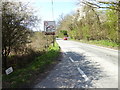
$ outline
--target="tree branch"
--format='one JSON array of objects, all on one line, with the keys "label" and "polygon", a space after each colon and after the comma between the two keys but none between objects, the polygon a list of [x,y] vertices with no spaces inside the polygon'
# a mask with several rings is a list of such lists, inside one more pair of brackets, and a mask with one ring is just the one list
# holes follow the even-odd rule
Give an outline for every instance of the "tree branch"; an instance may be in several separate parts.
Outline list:
[{"label": "tree branch", "polygon": [[[112,10],[115,10],[120,12],[120,10],[118,6],[119,6],[119,3],[116,2],[116,3],[115,2],[99,2],[100,4],[106,4],[111,6],[106,6],[104,7],[104,6],[100,6],[100,5],[86,1],[86,2],[81,2],[86,5],[94,8],[107,8],[107,9],[112,9]],[[112,6],[112,7],[111,7]]]}]

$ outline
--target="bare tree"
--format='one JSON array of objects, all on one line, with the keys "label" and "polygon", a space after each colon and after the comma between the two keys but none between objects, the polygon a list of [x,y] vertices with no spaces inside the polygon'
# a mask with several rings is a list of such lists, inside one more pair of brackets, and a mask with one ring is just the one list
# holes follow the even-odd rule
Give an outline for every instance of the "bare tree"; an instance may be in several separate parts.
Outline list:
[{"label": "bare tree", "polygon": [[105,8],[115,10],[120,12],[119,4],[119,0],[111,1],[104,1],[98,0],[100,1],[92,0],[88,1],[90,0],[82,0],[84,1],[79,0],[79,3],[78,4],[82,3],[92,7],[95,8]]}]

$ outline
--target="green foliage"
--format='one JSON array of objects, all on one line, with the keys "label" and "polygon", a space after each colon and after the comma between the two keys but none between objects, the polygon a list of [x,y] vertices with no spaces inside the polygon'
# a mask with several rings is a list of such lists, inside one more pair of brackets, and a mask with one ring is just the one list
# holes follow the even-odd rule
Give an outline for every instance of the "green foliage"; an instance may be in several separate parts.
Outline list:
[{"label": "green foliage", "polygon": [[83,39],[89,40],[87,39],[90,37],[89,28],[88,26],[84,26],[82,29],[83,33],[83,37],[84,35]]},{"label": "green foliage", "polygon": [[[120,43],[118,39],[118,12],[116,10],[112,9],[108,9],[104,10],[96,9],[92,7],[91,7],[88,5],[84,5],[82,8],[81,12],[83,13],[78,12],[74,13],[71,15],[67,15],[62,19],[64,20],[60,22],[65,24],[64,25],[63,27],[63,24],[61,24],[57,27],[61,28],[59,27],[63,28],[65,26],[70,28],[67,29],[68,33],[68,36],[72,38],[70,39],[82,40],[80,39],[89,40],[87,41],[91,40],[95,40],[99,41],[103,40],[103,41],[105,40],[107,42],[107,41],[115,43]],[[110,44],[109,45],[113,46],[117,46],[118,45]],[[107,44],[109,43],[106,43],[106,46]],[[72,18],[67,18],[70,17]],[[101,43],[103,43],[102,41]],[[67,23],[64,23],[65,22]]]},{"label": "green foliage", "polygon": [[107,21],[105,23],[106,26],[108,31],[108,36],[109,40],[114,41],[112,42],[117,42],[118,32],[117,34],[118,30],[117,25],[118,24],[117,20],[118,22],[117,17],[117,12],[112,10],[107,10],[106,14],[107,16]]},{"label": "green foliage", "polygon": [[73,30],[69,32],[69,36],[73,39],[77,39],[76,33],[77,35],[77,30],[73,29]]},{"label": "green foliage", "polygon": [[44,72],[45,69],[49,67],[49,65],[53,63],[58,56],[59,54],[59,50],[60,50],[58,45],[56,42],[54,47],[51,45],[48,50],[48,52],[47,52],[41,56],[37,57],[36,58],[33,62],[26,67],[27,68],[20,69],[14,72],[9,75],[3,75],[3,80],[4,82],[2,83],[8,82],[6,83],[10,83],[6,86],[9,88],[13,88],[20,87],[21,83],[23,86],[25,83],[29,83],[30,82],[29,79],[32,78],[33,75],[39,73]]},{"label": "green foliage", "polygon": [[67,35],[67,31],[65,30],[60,30],[61,33],[63,33],[63,35]]},{"label": "green foliage", "polygon": [[60,30],[59,37],[63,37],[66,36],[67,37],[68,36],[67,31],[68,30]]},{"label": "green foliage", "polygon": [[119,46],[117,43],[111,42],[107,40],[99,40],[101,41],[94,40],[96,41],[91,41],[91,43],[93,43],[106,46],[117,47]]},{"label": "green foliage", "polygon": [[36,23],[38,20],[36,16],[34,16],[33,12],[34,11],[22,3],[20,2],[3,2],[2,5],[2,47],[3,67],[6,68],[7,68],[7,58],[9,55],[11,51],[15,51],[16,52],[22,49],[24,51],[25,48],[24,48],[27,43],[29,43],[29,41],[32,31],[27,27],[34,27]]},{"label": "green foliage", "polygon": [[[120,45],[120,43],[118,43],[106,40],[88,40],[90,41],[86,40],[82,39],[83,40],[76,40],[79,42],[91,44],[94,44],[100,46],[112,48],[116,49],[120,49],[118,48]],[[73,40],[75,39],[70,39]]]}]

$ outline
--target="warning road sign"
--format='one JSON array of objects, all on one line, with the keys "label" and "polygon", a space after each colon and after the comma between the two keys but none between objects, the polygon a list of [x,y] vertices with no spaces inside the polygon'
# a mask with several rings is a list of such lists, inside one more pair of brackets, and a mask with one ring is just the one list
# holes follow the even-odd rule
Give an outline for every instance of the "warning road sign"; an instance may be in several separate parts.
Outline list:
[{"label": "warning road sign", "polygon": [[48,33],[51,32],[55,32],[55,21],[44,21],[44,31]]}]

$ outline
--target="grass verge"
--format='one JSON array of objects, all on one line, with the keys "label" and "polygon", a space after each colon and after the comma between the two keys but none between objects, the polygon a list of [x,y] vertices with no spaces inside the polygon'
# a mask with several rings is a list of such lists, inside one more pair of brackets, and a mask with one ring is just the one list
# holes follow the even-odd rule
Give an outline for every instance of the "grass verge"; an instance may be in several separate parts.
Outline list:
[{"label": "grass verge", "polygon": [[[96,40],[89,40],[91,41],[83,40],[74,40],[77,41],[84,43],[92,44],[105,47],[116,49],[118,49],[118,48],[120,45],[120,43],[111,42],[107,40],[98,40],[100,41]],[[71,40],[73,40],[72,38]]]},{"label": "grass verge", "polygon": [[59,55],[60,50],[58,45],[56,42],[54,47],[52,46],[49,47],[48,51],[44,54],[40,56],[35,58],[35,60],[32,60],[34,61],[25,68],[21,69],[20,69],[16,71],[15,71],[12,73],[8,75],[3,75],[3,88],[18,88],[27,83],[29,83],[32,81],[29,79],[33,78],[34,75],[39,73],[43,73],[46,68],[49,68],[49,64],[50,66],[53,62],[54,64],[54,62]]}]

